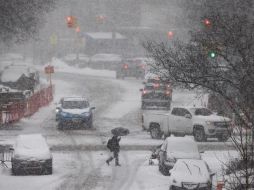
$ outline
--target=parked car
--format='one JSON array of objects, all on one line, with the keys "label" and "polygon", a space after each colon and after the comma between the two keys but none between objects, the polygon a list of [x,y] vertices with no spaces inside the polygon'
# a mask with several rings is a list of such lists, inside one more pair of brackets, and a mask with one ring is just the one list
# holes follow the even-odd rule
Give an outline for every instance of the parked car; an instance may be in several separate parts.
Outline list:
[{"label": "parked car", "polygon": [[173,168],[173,169],[170,170],[169,175],[170,175],[169,179],[170,183],[169,190],[185,190],[189,189],[194,190],[211,190],[212,188],[212,178],[215,173],[212,173],[206,162],[202,160],[188,159],[178,159]]},{"label": "parked car", "polygon": [[11,160],[12,168],[12,173],[15,175],[41,174],[52,174],[53,166],[52,162],[53,158],[49,148],[44,137],[40,134],[29,134],[25,135],[19,135],[16,140],[14,147],[14,151],[13,156]]},{"label": "parked car", "polygon": [[150,132],[152,138],[161,138],[164,134],[164,136],[168,136],[171,134],[185,134],[194,135],[195,141],[206,141],[208,137],[213,137],[218,138],[219,141],[227,141],[230,135],[231,131],[231,120],[228,118],[222,116],[218,116],[208,109],[203,107],[186,107],[182,106],[180,107],[174,106],[168,113],[162,112],[143,112],[143,127]]},{"label": "parked car", "polygon": [[65,127],[75,127],[80,126],[83,128],[92,128],[93,126],[93,111],[96,107],[90,107],[89,101],[83,97],[65,97],[60,100],[60,101],[56,108],[56,117],[57,125],[58,129],[62,129]]},{"label": "parked car", "polygon": [[160,149],[159,156],[159,171],[161,171],[163,175],[167,175],[169,174],[169,170],[173,168],[174,165],[178,159],[201,159],[201,156],[199,150],[198,152],[198,147],[195,141],[190,137],[179,137],[171,136],[166,138],[162,145]]}]

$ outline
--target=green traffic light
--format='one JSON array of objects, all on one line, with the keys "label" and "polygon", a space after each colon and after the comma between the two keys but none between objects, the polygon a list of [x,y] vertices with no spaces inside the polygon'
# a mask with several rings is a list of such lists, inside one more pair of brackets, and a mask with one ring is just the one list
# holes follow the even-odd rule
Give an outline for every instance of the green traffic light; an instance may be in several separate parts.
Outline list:
[{"label": "green traffic light", "polygon": [[216,57],[216,53],[214,52],[209,52],[209,57],[214,58]]}]

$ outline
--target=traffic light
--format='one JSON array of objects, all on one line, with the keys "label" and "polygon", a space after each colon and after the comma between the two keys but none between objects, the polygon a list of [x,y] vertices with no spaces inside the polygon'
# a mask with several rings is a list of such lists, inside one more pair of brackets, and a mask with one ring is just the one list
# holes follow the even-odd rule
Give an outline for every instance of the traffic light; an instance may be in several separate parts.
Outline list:
[{"label": "traffic light", "polygon": [[76,17],[72,16],[67,16],[66,19],[67,26],[70,28],[72,28],[76,27],[77,23],[77,21]]},{"label": "traffic light", "polygon": [[210,58],[215,58],[216,56],[216,52],[214,51],[210,51],[209,50],[208,55]]},{"label": "traffic light", "polygon": [[174,35],[175,34],[171,31],[170,31],[167,33],[168,39],[172,39]]}]

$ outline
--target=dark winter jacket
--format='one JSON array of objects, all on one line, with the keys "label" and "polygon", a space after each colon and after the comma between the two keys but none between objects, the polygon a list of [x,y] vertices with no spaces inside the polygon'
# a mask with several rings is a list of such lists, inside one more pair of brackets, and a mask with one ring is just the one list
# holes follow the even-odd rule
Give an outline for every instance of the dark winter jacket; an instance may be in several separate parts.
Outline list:
[{"label": "dark winter jacket", "polygon": [[112,147],[111,151],[114,152],[119,152],[120,151],[120,147],[119,143],[121,139],[121,138],[117,136],[113,136],[112,139]]}]

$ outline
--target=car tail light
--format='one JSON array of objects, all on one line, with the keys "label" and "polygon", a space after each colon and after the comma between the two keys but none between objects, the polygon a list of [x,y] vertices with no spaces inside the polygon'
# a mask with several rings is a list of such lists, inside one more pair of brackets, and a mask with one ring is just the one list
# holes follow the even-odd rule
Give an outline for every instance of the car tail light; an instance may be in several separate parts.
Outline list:
[{"label": "car tail light", "polygon": [[158,83],[156,83],[152,86],[155,88],[159,88],[160,86],[160,84]]},{"label": "car tail light", "polygon": [[147,91],[145,90],[143,90],[142,95],[147,94]]},{"label": "car tail light", "polygon": [[171,91],[167,91],[164,93],[168,96],[171,95]]},{"label": "car tail light", "polygon": [[124,69],[128,69],[128,64],[124,64],[123,67]]}]

